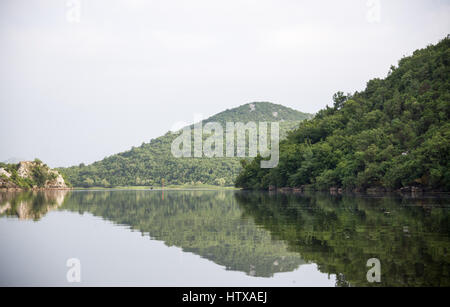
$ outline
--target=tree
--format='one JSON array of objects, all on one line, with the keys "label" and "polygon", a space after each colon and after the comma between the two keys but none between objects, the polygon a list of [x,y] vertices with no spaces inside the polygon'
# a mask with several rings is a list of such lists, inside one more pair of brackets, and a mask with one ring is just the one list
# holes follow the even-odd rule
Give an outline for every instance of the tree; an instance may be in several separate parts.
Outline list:
[{"label": "tree", "polygon": [[348,96],[345,96],[343,92],[340,91],[336,93],[333,96],[334,105],[334,109],[337,110],[341,109],[344,104],[348,99]]}]

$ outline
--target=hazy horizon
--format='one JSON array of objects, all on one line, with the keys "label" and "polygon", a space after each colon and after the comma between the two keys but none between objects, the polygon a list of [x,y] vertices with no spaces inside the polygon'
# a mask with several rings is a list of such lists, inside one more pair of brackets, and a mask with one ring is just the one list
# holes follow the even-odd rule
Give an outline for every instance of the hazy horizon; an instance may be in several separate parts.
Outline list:
[{"label": "hazy horizon", "polygon": [[227,1],[195,0],[189,1],[87,0],[7,0],[0,3],[0,64],[1,138],[0,161],[15,157],[30,159],[37,157],[53,167],[91,163],[163,135],[177,122],[192,122],[195,114],[202,114],[206,118],[222,111],[255,101],[267,101],[309,113],[314,113],[332,103],[331,97],[336,91],[351,92],[364,90],[366,82],[374,78],[385,78],[391,65],[416,50],[436,43],[450,33],[450,1],[392,1],[360,0],[337,1],[251,0]]}]

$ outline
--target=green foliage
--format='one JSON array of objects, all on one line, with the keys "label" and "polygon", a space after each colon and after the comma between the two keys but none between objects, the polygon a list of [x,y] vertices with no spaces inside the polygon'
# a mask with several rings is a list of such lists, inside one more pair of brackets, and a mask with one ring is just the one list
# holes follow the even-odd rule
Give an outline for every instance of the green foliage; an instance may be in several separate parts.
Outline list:
[{"label": "green foliage", "polygon": [[[301,112],[281,105],[268,102],[254,102],[237,107],[230,110],[228,109],[213,116],[206,120],[205,122],[218,122],[224,126],[226,122],[243,122],[245,123],[251,121],[259,122],[292,121],[299,121],[312,118],[311,114]],[[254,109],[252,111],[252,105],[254,105]]]},{"label": "green foliage", "polygon": [[7,172],[11,174],[10,179],[5,176],[2,178],[6,181],[9,181],[16,185],[19,188],[26,189],[30,189],[35,187],[42,188],[46,185],[47,182],[55,180],[57,178],[57,174],[51,171],[51,169],[39,159],[35,159],[31,165],[29,170],[31,175],[27,178],[19,177],[18,171],[20,164],[4,164],[0,165],[0,168],[4,168]]},{"label": "green foliage", "polygon": [[[151,186],[161,186],[164,177],[166,185],[179,185],[195,183],[224,186],[232,186],[240,170],[239,158],[174,158],[171,152],[171,144],[178,134],[169,132],[164,135],[125,152],[114,155],[89,165],[82,164],[68,168],[58,169],[73,186],[82,187]],[[267,122],[280,121],[280,137],[285,137],[288,131],[294,129],[304,119],[311,118],[310,114],[302,113],[286,107],[266,102],[256,102],[252,105],[248,104],[219,113],[207,119],[202,123],[219,122],[225,130],[226,122]]]},{"label": "green foliage", "polygon": [[48,167],[41,164],[36,164],[32,169],[32,178],[35,184],[39,187],[44,187],[47,181],[55,180],[56,176],[54,173],[50,173]]},{"label": "green foliage", "polygon": [[388,189],[396,189],[406,186],[421,186],[428,189],[450,190],[450,124],[449,120],[450,106],[450,38],[448,37],[437,44],[414,52],[412,56],[401,59],[397,68],[393,67],[385,79],[375,79],[368,82],[365,91],[344,95],[341,91],[333,96],[334,108],[328,107],[318,112],[314,119],[302,122],[299,128],[291,132],[285,141],[280,144],[280,161],[278,167],[270,170],[257,170],[259,159],[247,164],[238,177],[235,184],[239,187],[253,189],[266,189],[270,186],[278,187],[311,185],[318,189],[326,189],[332,187],[341,187],[347,189],[365,189],[371,187],[380,187]]}]

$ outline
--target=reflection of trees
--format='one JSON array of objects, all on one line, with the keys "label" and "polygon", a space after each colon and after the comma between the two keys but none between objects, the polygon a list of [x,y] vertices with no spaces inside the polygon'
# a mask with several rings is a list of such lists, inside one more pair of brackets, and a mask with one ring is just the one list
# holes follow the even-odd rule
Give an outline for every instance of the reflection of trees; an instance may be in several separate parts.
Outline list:
[{"label": "reflection of trees", "polygon": [[301,195],[240,192],[194,191],[166,191],[164,201],[158,191],[100,191],[92,192],[44,191],[19,193],[0,193],[0,216],[15,216],[21,219],[39,219],[49,211],[59,208],[82,213],[87,212],[130,227],[164,242],[169,246],[177,246],[211,260],[231,270],[239,270],[255,276],[271,276],[277,272],[292,271],[305,261],[315,262],[323,273],[336,274],[338,286],[354,285],[359,286],[371,285],[366,280],[366,263],[369,258],[380,258],[382,271],[381,286],[450,286],[450,259],[449,255],[450,211],[445,206],[447,199],[411,199],[336,197],[321,194]]},{"label": "reflection of trees", "polygon": [[253,276],[269,277],[278,272],[292,271],[304,262],[297,253],[288,252],[286,244],[282,241],[272,240],[270,233],[256,226],[251,219],[242,219],[240,210],[231,191],[165,191],[164,199],[159,191],[92,191],[90,192],[74,192],[66,199],[63,209],[80,212],[88,212],[123,225],[127,225],[158,240],[162,240],[169,246],[177,246],[188,252],[192,252],[223,266],[230,270],[242,271]]},{"label": "reflection of trees", "polygon": [[348,285],[365,286],[370,285],[366,279],[367,268],[366,261],[372,257],[380,259],[382,272],[381,286],[450,286],[450,242],[449,238],[450,230],[449,209],[439,205],[449,201],[440,199],[410,199],[335,197],[317,194],[299,196],[282,194],[250,193],[236,193],[236,198],[246,217],[252,217],[257,224],[270,231],[274,238],[284,240],[288,243],[290,251],[298,252],[305,260],[317,263],[321,271],[338,275],[337,285]]},{"label": "reflection of trees", "polygon": [[47,191],[10,192],[0,192],[0,216],[6,215],[9,216],[16,216],[20,219],[25,220],[31,219],[34,220],[38,220],[50,211],[59,208],[63,203],[68,191],[66,190],[49,190]]}]

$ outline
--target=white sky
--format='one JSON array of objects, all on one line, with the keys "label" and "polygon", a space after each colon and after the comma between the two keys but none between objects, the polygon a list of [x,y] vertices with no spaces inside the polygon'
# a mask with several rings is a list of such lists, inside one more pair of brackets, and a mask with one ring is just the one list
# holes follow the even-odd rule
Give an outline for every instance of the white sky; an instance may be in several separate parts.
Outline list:
[{"label": "white sky", "polygon": [[[339,90],[350,92],[363,90],[368,79],[386,76],[390,66],[416,49],[438,41],[450,33],[450,1],[428,0],[380,0],[380,22],[371,19],[377,0],[319,1],[282,0],[10,0],[1,0],[0,6],[0,161],[13,157],[31,159],[38,157],[52,166],[65,166],[92,162],[139,145],[163,134],[179,121],[192,122],[195,114],[200,112],[205,117],[252,101],[269,101],[313,113],[329,104],[333,93]],[[78,23],[71,22],[74,10],[70,3],[81,3],[81,15]]]}]

